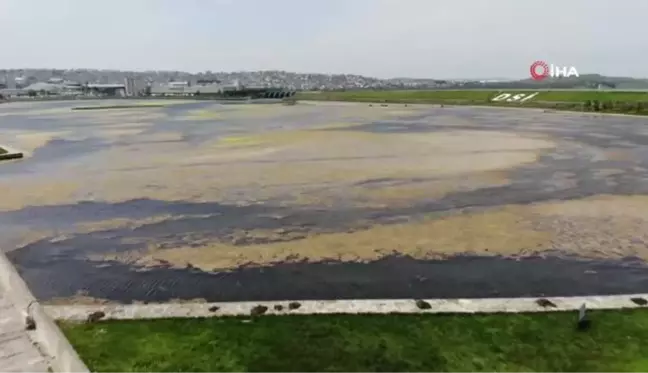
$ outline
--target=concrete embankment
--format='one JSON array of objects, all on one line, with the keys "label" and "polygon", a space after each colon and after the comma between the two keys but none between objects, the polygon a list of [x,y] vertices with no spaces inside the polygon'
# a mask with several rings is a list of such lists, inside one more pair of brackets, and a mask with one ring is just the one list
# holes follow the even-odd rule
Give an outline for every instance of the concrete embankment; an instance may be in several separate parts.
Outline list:
[{"label": "concrete embankment", "polygon": [[17,150],[6,146],[0,146],[0,161],[5,160],[19,159],[24,157],[24,156],[23,152]]},{"label": "concrete embankment", "polygon": [[[0,298],[4,307],[0,307],[0,321],[8,320],[7,327],[3,326],[1,335],[12,331],[16,344],[11,347],[17,349],[12,356],[21,355],[25,358],[9,362],[0,356],[0,370],[46,371],[47,365],[55,372],[90,372],[74,349],[55,323],[45,312],[40,303],[36,300],[19,274],[4,254],[0,250]],[[2,346],[3,350],[9,346]],[[8,330],[9,326],[14,330]]]}]

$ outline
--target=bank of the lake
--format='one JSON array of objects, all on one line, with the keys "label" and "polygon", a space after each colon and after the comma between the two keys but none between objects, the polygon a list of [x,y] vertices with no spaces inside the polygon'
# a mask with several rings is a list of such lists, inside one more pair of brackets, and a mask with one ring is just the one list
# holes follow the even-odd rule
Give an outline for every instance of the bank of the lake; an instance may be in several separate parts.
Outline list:
[{"label": "bank of the lake", "polygon": [[237,317],[124,321],[111,321],[81,324],[62,323],[62,329],[91,370],[96,372],[129,371],[344,371],[646,371],[648,366],[643,347],[648,336],[648,312],[644,310],[626,311],[591,311],[591,327],[585,331],[577,328],[577,312],[558,312],[535,314],[447,315],[334,315]]},{"label": "bank of the lake", "polygon": [[356,90],[352,91],[300,92],[295,98],[299,100],[328,101],[342,101],[376,103],[395,103],[465,105],[479,105],[515,107],[528,107],[575,111],[648,115],[648,92],[642,91],[578,91],[574,90],[548,91],[524,90]]},{"label": "bank of the lake", "polygon": [[2,147],[0,147],[0,161],[6,160],[19,159],[24,157],[23,153]]}]

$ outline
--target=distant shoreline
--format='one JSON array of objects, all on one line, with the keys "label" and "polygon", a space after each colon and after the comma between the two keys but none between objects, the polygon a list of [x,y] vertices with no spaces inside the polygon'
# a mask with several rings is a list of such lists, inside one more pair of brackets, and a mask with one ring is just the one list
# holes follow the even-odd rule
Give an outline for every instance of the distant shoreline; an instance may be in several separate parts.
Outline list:
[{"label": "distant shoreline", "polygon": [[[303,92],[296,95],[295,99],[299,101],[330,101],[364,103],[371,105],[406,104],[424,104],[458,106],[479,106],[517,108],[530,108],[589,113],[624,114],[648,116],[648,91],[604,91],[570,90],[548,91],[523,89],[517,90],[467,90],[376,90]],[[497,98],[508,93],[510,97],[521,96],[533,96],[528,100],[511,101]]]},{"label": "distant shoreline", "polygon": [[155,100],[159,101],[164,100],[203,101],[230,102],[280,102],[283,100],[279,98],[227,98],[219,97],[197,96],[170,96],[164,97],[158,96],[136,97],[77,97],[61,96],[59,97],[13,98],[0,101],[0,103],[23,102],[58,102],[95,101],[103,101],[110,100],[117,101],[122,100],[126,101],[139,100]]}]

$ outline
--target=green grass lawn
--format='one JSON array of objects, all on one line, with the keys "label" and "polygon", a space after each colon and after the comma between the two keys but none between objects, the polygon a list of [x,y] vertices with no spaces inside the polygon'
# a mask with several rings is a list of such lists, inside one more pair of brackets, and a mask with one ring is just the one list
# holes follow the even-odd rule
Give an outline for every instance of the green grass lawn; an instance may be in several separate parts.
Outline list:
[{"label": "green grass lawn", "polygon": [[173,319],[138,321],[112,321],[84,324],[61,324],[63,330],[92,371],[412,371],[648,371],[648,310],[590,312],[592,327],[586,331],[576,330],[576,313],[465,315],[360,315],[263,316],[256,318]]},{"label": "green grass lawn", "polygon": [[494,96],[495,91],[446,90],[432,91],[414,90],[386,91],[360,90],[358,91],[332,92],[301,92],[295,97],[298,99],[351,101],[364,102],[378,101],[399,102],[422,103],[435,103],[451,101],[487,101]]},{"label": "green grass lawn", "polygon": [[[373,102],[385,101],[389,102],[432,103],[488,103],[490,99],[502,93],[529,93],[537,91],[526,89],[519,90],[400,90],[384,91],[364,90],[337,92],[300,92],[295,98],[305,100],[337,100],[344,101]],[[581,103],[588,100],[627,102],[648,102],[648,92],[626,92],[620,91],[616,92],[602,91],[539,91],[540,93],[532,100],[528,100],[526,104],[534,102],[566,102]]]},{"label": "green grass lawn", "polygon": [[620,91],[616,92],[606,91],[552,91],[548,92],[542,92],[536,97],[538,101],[571,102],[581,102],[589,100],[628,102],[648,102],[648,92],[626,92]]}]

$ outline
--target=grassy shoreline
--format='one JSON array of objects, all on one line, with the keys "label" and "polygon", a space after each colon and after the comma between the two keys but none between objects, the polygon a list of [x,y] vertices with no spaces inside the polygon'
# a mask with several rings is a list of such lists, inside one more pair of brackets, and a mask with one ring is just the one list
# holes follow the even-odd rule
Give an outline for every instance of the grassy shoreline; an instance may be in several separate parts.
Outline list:
[{"label": "grassy shoreline", "polygon": [[229,317],[201,319],[181,319],[110,321],[82,324],[61,323],[62,329],[92,371],[392,371],[648,371],[648,361],[642,347],[648,336],[648,310],[591,311],[592,327],[587,331],[576,330],[576,312],[555,312],[536,314],[446,315],[330,315],[266,316],[253,318]]},{"label": "grassy shoreline", "polygon": [[[426,91],[421,90],[397,91],[380,91],[365,90],[361,91],[319,92],[301,92],[294,98],[298,100],[311,101],[336,101],[410,104],[433,104],[487,106],[540,108],[572,111],[648,115],[648,92],[628,91],[550,91],[516,90],[448,90]],[[492,99],[503,93],[535,93],[539,93],[531,99],[522,103],[518,102],[492,101]]]}]

